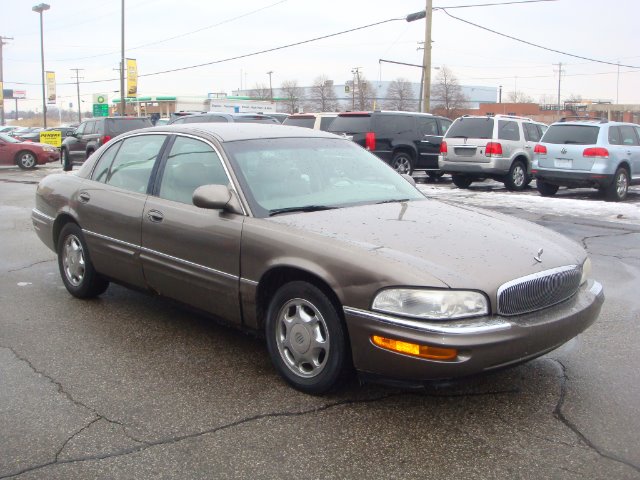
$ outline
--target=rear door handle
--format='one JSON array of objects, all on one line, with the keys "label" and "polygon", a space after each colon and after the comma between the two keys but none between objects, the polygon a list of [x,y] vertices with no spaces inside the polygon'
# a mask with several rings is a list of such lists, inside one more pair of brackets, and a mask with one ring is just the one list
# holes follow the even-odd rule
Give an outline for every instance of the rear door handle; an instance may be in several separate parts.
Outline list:
[{"label": "rear door handle", "polygon": [[150,210],[147,214],[148,219],[152,222],[157,223],[162,222],[164,217],[163,213],[159,211],[155,210]]},{"label": "rear door handle", "polygon": [[89,193],[85,191],[81,191],[79,194],[79,198],[82,203],[87,203],[90,201],[90,197]]}]

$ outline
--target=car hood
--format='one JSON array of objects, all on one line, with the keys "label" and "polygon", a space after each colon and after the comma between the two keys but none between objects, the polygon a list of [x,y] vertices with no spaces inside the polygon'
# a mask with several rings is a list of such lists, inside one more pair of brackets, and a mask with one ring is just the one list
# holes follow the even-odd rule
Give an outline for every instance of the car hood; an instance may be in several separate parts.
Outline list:
[{"label": "car hood", "polygon": [[493,292],[505,282],[559,266],[579,265],[587,258],[584,249],[576,243],[550,230],[526,221],[478,208],[454,205],[441,201],[427,199],[414,201],[352,207],[326,211],[285,215],[268,219],[298,230],[301,237],[308,233],[333,239],[351,248],[368,251],[371,255],[387,259],[390,268],[397,268],[398,263],[411,270],[413,279],[418,271],[424,273],[425,280],[436,278],[450,288],[467,288]]}]

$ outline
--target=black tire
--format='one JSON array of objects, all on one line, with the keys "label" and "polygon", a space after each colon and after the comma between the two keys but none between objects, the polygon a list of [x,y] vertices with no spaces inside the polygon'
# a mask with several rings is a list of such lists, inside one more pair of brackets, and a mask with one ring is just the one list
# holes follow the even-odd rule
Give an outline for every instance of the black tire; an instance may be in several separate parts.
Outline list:
[{"label": "black tire", "polygon": [[73,167],[73,166],[68,150],[64,147],[61,152],[61,159],[64,171],[71,171]]},{"label": "black tire", "polygon": [[26,170],[32,169],[36,168],[37,164],[37,159],[34,153],[29,151],[25,150],[20,152],[15,156],[16,163],[21,169]]},{"label": "black tire", "polygon": [[554,184],[548,183],[538,179],[536,182],[536,187],[540,195],[546,197],[550,197],[556,194],[560,186]]},{"label": "black tire", "polygon": [[528,184],[529,180],[526,163],[521,160],[515,160],[512,164],[508,174],[504,179],[504,184],[507,189],[511,191],[521,191],[525,189]]},{"label": "black tire", "polygon": [[444,176],[444,172],[438,171],[427,171],[427,175],[432,179],[438,179]]},{"label": "black tire", "polygon": [[391,165],[398,173],[403,174],[411,175],[413,171],[413,159],[409,153],[403,152],[399,152],[394,155]]},{"label": "black tire", "polygon": [[57,246],[59,270],[64,284],[70,294],[78,298],[92,298],[101,294],[108,288],[109,282],[98,274],[90,261],[89,252],[81,230],[75,223],[68,223],[63,227],[59,237]]},{"label": "black tire", "polygon": [[604,189],[606,199],[610,201],[623,201],[627,196],[629,184],[629,174],[625,167],[619,167],[616,171],[613,180],[609,186]]},{"label": "black tire", "polygon": [[272,361],[279,374],[293,387],[306,393],[315,394],[322,394],[336,387],[344,380],[351,365],[346,329],[336,307],[321,290],[308,282],[294,281],[284,285],[277,290],[268,307],[265,329],[268,350]]},{"label": "black tire", "polygon": [[469,187],[473,181],[474,180],[470,177],[463,175],[452,174],[452,180],[455,186],[462,189],[465,189]]}]

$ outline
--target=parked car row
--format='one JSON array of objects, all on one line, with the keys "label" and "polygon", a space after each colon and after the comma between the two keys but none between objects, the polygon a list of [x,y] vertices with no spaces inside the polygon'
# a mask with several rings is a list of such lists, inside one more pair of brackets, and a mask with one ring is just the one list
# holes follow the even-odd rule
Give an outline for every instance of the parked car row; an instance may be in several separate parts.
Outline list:
[{"label": "parked car row", "polygon": [[30,169],[40,165],[59,160],[60,154],[58,149],[50,145],[33,142],[24,142],[0,132],[0,165],[17,165],[23,169]]}]

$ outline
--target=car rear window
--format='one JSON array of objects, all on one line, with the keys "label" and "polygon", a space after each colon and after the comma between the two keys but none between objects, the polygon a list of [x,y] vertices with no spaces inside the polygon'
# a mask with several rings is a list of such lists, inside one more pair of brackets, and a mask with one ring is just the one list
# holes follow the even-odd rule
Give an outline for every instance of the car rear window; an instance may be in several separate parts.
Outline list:
[{"label": "car rear window", "polygon": [[589,145],[597,144],[599,130],[599,126],[580,125],[551,125],[542,138],[541,142],[553,144],[566,144]]},{"label": "car rear window", "polygon": [[449,128],[446,133],[446,138],[473,138],[488,139],[492,138],[493,133],[494,121],[492,118],[462,118],[455,121]]},{"label": "car rear window", "polygon": [[288,117],[283,123],[284,125],[291,126],[295,126],[309,128],[314,128],[315,118],[313,117],[296,118]]},{"label": "car rear window", "polygon": [[371,131],[371,115],[340,115],[335,118],[329,127],[328,132],[348,133],[365,133]]},{"label": "car rear window", "polygon": [[147,118],[133,118],[129,119],[106,119],[109,134],[113,137],[126,132],[137,129],[151,127],[152,125],[151,121]]},{"label": "car rear window", "polygon": [[260,123],[275,124],[280,123],[276,119],[266,116],[240,116],[238,117],[234,117],[234,121],[238,123]]}]

